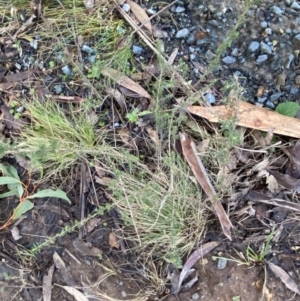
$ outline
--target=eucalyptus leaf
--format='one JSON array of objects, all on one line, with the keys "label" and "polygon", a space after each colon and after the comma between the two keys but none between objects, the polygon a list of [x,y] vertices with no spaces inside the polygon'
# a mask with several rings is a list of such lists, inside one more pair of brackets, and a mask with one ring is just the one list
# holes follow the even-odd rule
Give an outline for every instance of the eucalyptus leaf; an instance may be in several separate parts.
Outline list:
[{"label": "eucalyptus leaf", "polygon": [[12,219],[15,220],[22,216],[25,213],[30,210],[34,207],[34,204],[30,201],[26,199],[18,205],[16,209],[14,210],[13,214]]},{"label": "eucalyptus leaf", "polygon": [[0,177],[0,185],[18,184],[21,184],[20,180],[16,179],[12,177]]},{"label": "eucalyptus leaf", "polygon": [[39,191],[38,192],[26,198],[29,199],[37,198],[50,197],[55,197],[60,198],[66,200],[70,205],[71,203],[71,202],[69,198],[67,196],[65,192],[59,189],[55,190],[50,189],[47,189]]},{"label": "eucalyptus leaf", "polygon": [[14,177],[14,178],[19,180],[20,182],[20,179],[17,171],[16,168],[11,165],[8,165],[7,167],[7,171],[8,171],[10,176]]},{"label": "eucalyptus leaf", "polygon": [[9,197],[15,195],[17,195],[18,191],[17,193],[17,189],[13,190],[11,190],[5,193],[1,194],[0,195],[0,199],[3,198]]}]

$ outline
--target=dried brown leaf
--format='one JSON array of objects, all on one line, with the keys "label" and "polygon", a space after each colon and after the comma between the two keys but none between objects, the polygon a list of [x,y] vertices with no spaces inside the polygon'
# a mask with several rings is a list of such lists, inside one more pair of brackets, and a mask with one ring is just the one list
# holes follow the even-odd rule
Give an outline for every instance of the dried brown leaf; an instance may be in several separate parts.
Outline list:
[{"label": "dried brown leaf", "polygon": [[98,248],[94,247],[87,243],[82,240],[79,239],[75,239],[73,242],[74,247],[82,254],[88,256],[98,257],[98,256],[102,254],[102,250],[101,250]]},{"label": "dried brown leaf", "polygon": [[118,71],[114,69],[110,68],[105,68],[101,70],[102,75],[106,76],[110,78],[114,81],[118,83],[119,85],[123,86],[128,89],[138,94],[142,97],[144,97],[150,99],[151,99],[151,97],[145,89],[140,86],[140,85]]},{"label": "dried brown leaf", "polygon": [[237,121],[237,125],[249,128],[267,132],[274,127],[274,133],[284,135],[291,137],[300,138],[300,120],[280,114],[276,112],[261,108],[240,100],[237,104],[234,102],[235,105],[231,107],[226,105],[214,106],[215,107],[193,106],[187,107],[187,110],[191,113],[207,119],[212,122],[219,122],[228,120],[230,118],[236,117]]},{"label": "dried brown leaf", "polygon": [[284,149],[283,150],[290,160],[290,167],[289,174],[293,177],[298,179],[299,177],[300,179],[300,140],[298,140],[295,145],[294,147],[291,147]]},{"label": "dried brown leaf", "polygon": [[106,91],[110,96],[111,97],[116,100],[119,105],[120,106],[122,115],[123,115],[126,110],[127,110],[126,105],[125,97],[121,94],[119,90],[111,88],[107,87],[109,88],[106,88]]},{"label": "dried brown leaf", "polygon": [[82,293],[78,290],[72,287],[68,286],[64,286],[56,285],[62,288],[68,292],[68,293],[74,297],[76,301],[89,301],[89,299]]},{"label": "dried brown leaf", "polygon": [[216,199],[216,193],[209,179],[206,171],[201,159],[197,154],[196,146],[188,136],[184,133],[180,133],[180,139],[184,156],[197,180],[208,197],[212,203],[213,207],[222,227],[223,232],[226,237],[231,240],[230,229],[233,227],[220,201]]},{"label": "dried brown leaf", "polygon": [[61,257],[59,256],[57,252],[54,252],[53,257],[53,259],[55,266],[66,284],[70,286],[76,286],[76,283],[73,277],[70,273]]},{"label": "dried brown leaf", "polygon": [[49,268],[48,273],[48,274],[43,276],[43,301],[51,301],[52,287],[52,281],[54,269],[54,264]]},{"label": "dried brown leaf", "polygon": [[191,268],[192,268],[197,261],[217,246],[218,246],[220,242],[215,241],[213,242],[209,242],[200,247],[191,254],[185,263],[181,272],[178,280],[177,287],[173,287],[173,292],[176,296],[179,293],[182,287],[183,282],[187,277],[190,273]]},{"label": "dried brown leaf", "polygon": [[153,28],[153,36],[157,38],[162,38],[160,39],[168,38],[169,36],[169,34],[165,31],[161,30],[158,26],[154,25],[153,24],[152,30]]},{"label": "dried brown leaf", "polygon": [[286,285],[286,287],[294,292],[299,295],[300,295],[300,292],[297,285],[293,279],[280,267],[270,262],[267,262],[267,263],[276,276],[280,278],[282,282]]},{"label": "dried brown leaf", "polygon": [[112,231],[109,235],[109,245],[113,248],[119,249],[120,247],[119,241],[118,240],[116,236]]},{"label": "dried brown leaf", "polygon": [[288,189],[290,189],[295,191],[299,193],[300,191],[300,179],[296,179],[290,176],[291,175],[286,175],[276,171],[270,171],[272,170],[268,171],[274,176],[278,183],[280,185]]},{"label": "dried brown leaf", "polygon": [[168,65],[171,65],[169,66],[173,65],[174,62],[176,57],[177,57],[177,56],[179,49],[180,48],[174,48],[174,49],[169,57],[168,61]]},{"label": "dried brown leaf", "polygon": [[141,6],[134,2],[130,0],[126,0],[129,5],[132,12],[140,23],[146,28],[150,31],[151,35],[152,33],[152,26],[149,17],[145,11]]}]

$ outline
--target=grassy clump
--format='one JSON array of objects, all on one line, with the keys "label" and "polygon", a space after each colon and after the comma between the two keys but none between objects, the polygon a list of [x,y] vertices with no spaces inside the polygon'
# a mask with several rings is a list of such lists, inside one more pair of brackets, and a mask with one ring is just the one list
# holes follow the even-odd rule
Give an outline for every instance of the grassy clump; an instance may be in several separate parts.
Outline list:
[{"label": "grassy clump", "polygon": [[134,167],[129,170],[123,171],[117,171],[114,173],[115,177],[110,184],[111,195],[113,202],[120,212],[124,222],[124,231],[127,238],[135,243],[134,248],[142,252],[143,256],[158,256],[169,262],[177,266],[181,266],[183,256],[189,253],[198,244],[204,230],[206,221],[205,202],[201,202],[201,194],[196,185],[190,180],[187,166],[178,155],[171,152],[161,155],[156,164],[154,170],[150,170],[147,168]]}]

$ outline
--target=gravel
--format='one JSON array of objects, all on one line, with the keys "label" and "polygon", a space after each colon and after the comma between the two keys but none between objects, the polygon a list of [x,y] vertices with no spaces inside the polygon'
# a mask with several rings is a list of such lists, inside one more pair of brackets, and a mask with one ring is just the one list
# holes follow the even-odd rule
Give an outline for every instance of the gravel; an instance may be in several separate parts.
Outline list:
[{"label": "gravel", "polygon": [[[244,1],[223,0],[221,7],[219,0],[185,0],[178,2],[169,9],[165,10],[153,23],[168,33],[168,38],[164,39],[164,47],[167,57],[171,54],[175,48],[180,48],[176,60],[182,59],[188,66],[189,76],[192,83],[197,83],[207,69],[212,70],[212,76],[222,80],[228,80],[235,75],[243,88],[243,98],[254,104],[274,108],[281,102],[299,100],[300,74],[300,2],[291,0],[277,1],[262,1],[258,4],[250,7],[238,28],[238,33],[231,43],[228,42],[231,30],[236,26],[239,18],[244,11]],[[162,7],[153,0],[149,0],[145,8],[158,12]],[[207,92],[204,97],[213,105],[218,103],[219,99]],[[265,91],[263,95],[258,96],[258,86],[263,86]],[[214,62],[214,69],[208,69],[212,61]],[[224,41],[228,47],[220,47]]]}]

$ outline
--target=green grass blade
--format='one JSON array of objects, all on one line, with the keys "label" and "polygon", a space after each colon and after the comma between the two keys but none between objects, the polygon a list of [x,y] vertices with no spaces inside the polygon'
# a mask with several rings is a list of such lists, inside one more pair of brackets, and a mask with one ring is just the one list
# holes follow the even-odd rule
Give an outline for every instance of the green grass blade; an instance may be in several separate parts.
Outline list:
[{"label": "green grass blade", "polygon": [[39,191],[38,192],[26,198],[29,199],[37,198],[50,197],[55,197],[60,198],[67,201],[70,205],[71,203],[71,202],[69,198],[67,196],[65,192],[59,189],[55,190],[50,189],[47,189]]},{"label": "green grass blade", "polygon": [[34,205],[31,201],[27,200],[26,200],[22,202],[21,202],[14,211],[12,218],[14,220],[18,219],[21,216],[25,213],[30,210],[34,207]]}]

